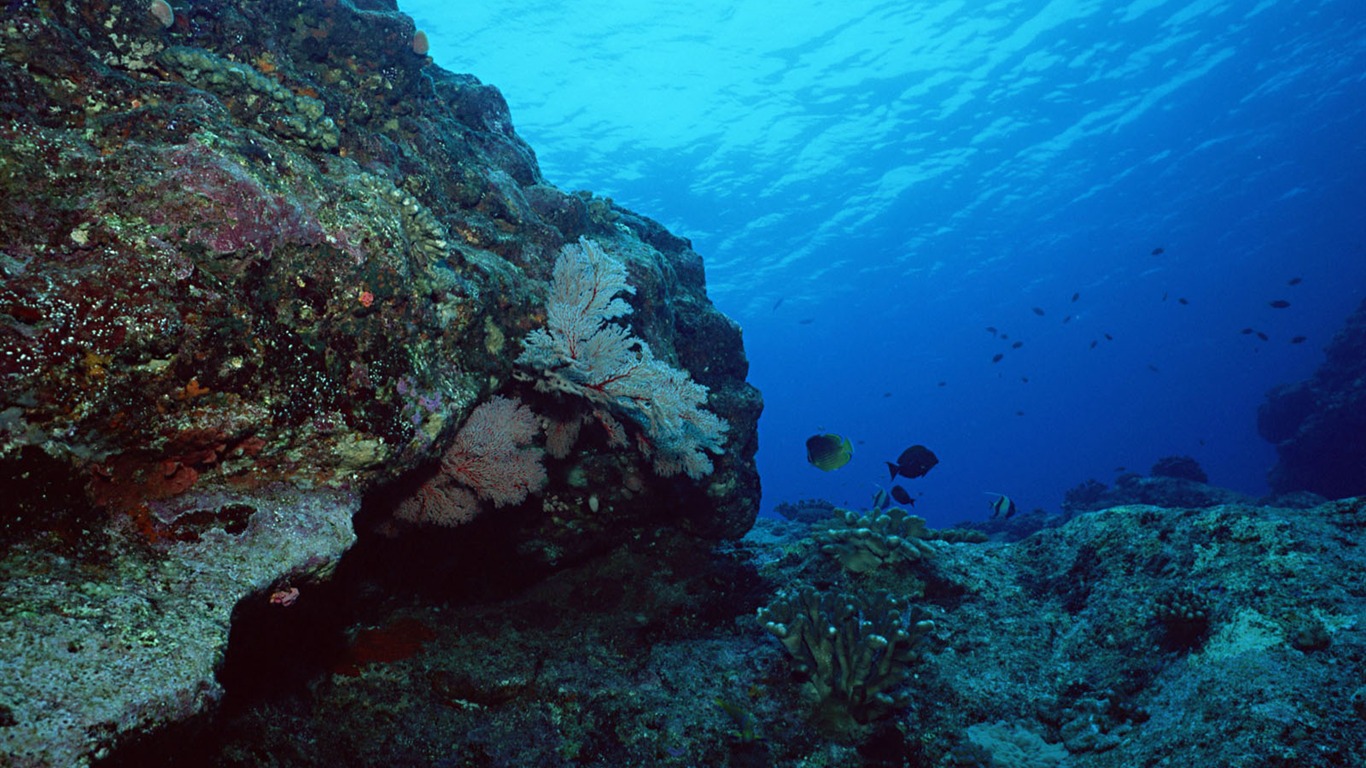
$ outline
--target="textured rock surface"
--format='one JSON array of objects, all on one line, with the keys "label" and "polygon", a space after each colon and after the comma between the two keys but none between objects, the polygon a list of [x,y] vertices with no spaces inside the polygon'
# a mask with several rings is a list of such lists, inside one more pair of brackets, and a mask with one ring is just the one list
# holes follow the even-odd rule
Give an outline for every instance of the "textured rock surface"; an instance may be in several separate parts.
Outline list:
[{"label": "textured rock surface", "polygon": [[[1089,513],[1015,543],[931,544],[939,554],[912,565],[849,576],[801,525],[764,519],[741,542],[713,551],[666,529],[502,598],[398,605],[357,631],[345,657],[306,685],[262,700],[233,718],[203,719],[193,731],[166,734],[120,754],[115,766],[141,766],[173,754],[172,766],[287,765],[613,766],[630,765],[883,766],[1097,768],[1179,765],[1333,768],[1366,762],[1366,685],[1363,681],[1366,550],[1356,544],[1366,529],[1366,498],[1301,510],[1241,505],[1188,509],[1129,506]],[[934,625],[907,671],[903,708],[833,734],[814,709],[796,662],[756,619],[756,609],[771,602],[775,591],[806,585],[827,593],[897,594]],[[276,611],[275,621],[307,623],[302,614]]]},{"label": "textured rock surface", "polygon": [[1191,508],[1253,502],[1251,498],[1233,491],[1186,478],[1156,475],[1146,477],[1131,473],[1118,476],[1112,487],[1091,479],[1067,492],[1062,505],[1064,512],[1070,514],[1111,508],[1126,505],[1148,505],[1177,508],[1182,507]]},{"label": "textured rock surface", "polygon": [[[156,626],[161,648],[171,647],[177,625],[201,643],[174,694],[125,687],[104,707],[38,709],[15,704],[35,690],[6,688],[0,742],[10,752],[47,717],[62,718],[85,741],[63,747],[89,753],[131,729],[173,718],[216,696],[211,673],[231,605],[346,549],[356,509],[369,532],[403,533],[391,510],[423,481],[472,409],[496,394],[519,398],[545,419],[578,419],[580,404],[539,392],[513,376],[522,337],[544,324],[547,282],[560,245],[587,236],[625,264],[634,293],[629,324],[660,358],[711,389],[707,407],[729,423],[725,451],[702,481],[655,475],[638,431],[627,423],[628,450],[587,429],[567,457],[547,462],[550,485],[518,507],[487,511],[511,557],[539,567],[606,549],[662,522],[708,537],[740,536],[757,512],[758,482],[753,460],[760,398],[748,384],[739,328],[709,304],[700,256],[658,224],[586,193],[567,194],[546,184],[496,89],[438,68],[414,50],[414,26],[389,0],[177,3],[170,25],[146,3],[17,0],[0,17],[0,477],[0,540],[8,573],[22,575],[55,558],[74,603],[86,582],[110,584],[109,599],[150,600],[158,584],[194,603],[198,588],[165,581],[194,562],[220,590],[212,607]],[[31,624],[21,581],[0,602],[7,650],[36,632],[77,630]],[[159,572],[141,579],[108,578],[129,568]],[[285,531],[297,539],[289,548],[262,545]],[[42,606],[62,603],[61,594],[43,591]],[[149,715],[169,695],[181,703]]]},{"label": "textured rock surface", "polygon": [[223,690],[215,676],[229,639],[230,619],[238,599],[249,594],[266,606],[273,590],[310,589],[354,540],[350,518],[358,506],[355,498],[340,492],[301,493],[284,490],[253,495],[250,506],[205,498],[207,509],[241,509],[239,522],[210,521],[200,532],[181,527],[175,540],[154,548],[108,546],[103,557],[89,556],[77,561],[38,547],[18,546],[0,561],[0,630],[6,673],[0,680],[0,702],[8,721],[0,730],[0,765],[74,766],[101,755],[127,734],[165,725],[193,715],[222,699]]},{"label": "textured rock surface", "polygon": [[1275,493],[1309,491],[1328,498],[1339,498],[1366,493],[1366,407],[1366,302],[1362,302],[1325,349],[1326,359],[1312,377],[1304,381],[1280,386],[1269,392],[1258,413],[1258,430],[1262,437],[1277,446],[1278,462],[1269,473],[1269,482]]},{"label": "textured rock surface", "polygon": [[[943,564],[942,575],[968,589],[959,607],[950,652],[937,657],[936,681],[949,687],[950,719],[1003,719],[1062,742],[1070,754],[1068,765],[1096,767],[1175,764],[1182,761],[1224,765],[1334,765],[1361,762],[1366,723],[1345,705],[1361,682],[1340,670],[1357,665],[1366,647],[1359,624],[1363,598],[1352,586],[1366,567],[1356,548],[1344,543],[1366,524],[1366,502],[1358,498],[1303,510],[1231,505],[1187,510],[1132,506],[1090,513],[1005,548],[962,547]],[[1161,608],[1176,591],[1198,594],[1211,615],[1206,631],[1191,643],[1173,643],[1173,628],[1161,620]]]}]

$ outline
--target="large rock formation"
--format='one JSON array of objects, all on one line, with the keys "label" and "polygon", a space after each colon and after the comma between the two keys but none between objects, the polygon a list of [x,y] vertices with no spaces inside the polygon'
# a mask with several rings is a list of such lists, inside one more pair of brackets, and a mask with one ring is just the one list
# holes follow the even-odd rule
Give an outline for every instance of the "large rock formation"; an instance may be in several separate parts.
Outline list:
[{"label": "large rock formation", "polygon": [[[612,546],[660,523],[718,539],[743,534],[758,509],[755,424],[762,403],[749,384],[739,329],[706,299],[702,262],[686,240],[608,200],[547,185],[497,89],[435,67],[425,55],[425,40],[391,0],[186,3],[18,0],[0,18],[0,467],[5,586],[0,595],[0,635],[10,672],[0,677],[0,761],[18,765],[82,763],[125,733],[196,711],[222,693],[212,673],[226,643],[230,611],[244,598],[288,606],[353,543],[353,513],[362,535],[413,533],[391,514],[407,494],[425,488],[469,413],[496,395],[519,399],[550,428],[595,419],[543,460],[550,482],[522,503],[507,503],[448,536],[491,536],[508,567],[543,567]],[[624,319],[664,365],[711,390],[705,407],[728,423],[723,451],[706,477],[661,476],[651,454],[659,428],[619,401],[593,403],[535,386],[536,373],[515,366],[525,335],[544,326],[551,269],[562,245],[586,238],[625,265],[633,312]]]},{"label": "large rock formation", "polygon": [[1362,302],[1325,349],[1326,359],[1312,377],[1304,381],[1279,386],[1269,392],[1258,413],[1258,429],[1261,436],[1276,445],[1278,462],[1269,474],[1270,485],[1275,493],[1309,491],[1331,499],[1366,494],[1366,376],[1366,301]]}]

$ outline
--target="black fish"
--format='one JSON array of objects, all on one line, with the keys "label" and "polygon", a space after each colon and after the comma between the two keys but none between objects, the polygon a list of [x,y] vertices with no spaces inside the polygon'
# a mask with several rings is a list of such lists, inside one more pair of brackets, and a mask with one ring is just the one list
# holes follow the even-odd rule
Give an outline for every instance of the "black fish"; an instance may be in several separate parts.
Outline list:
[{"label": "black fish", "polygon": [[939,461],[936,455],[929,449],[922,445],[915,445],[905,450],[894,463],[886,461],[890,474],[890,479],[894,480],[898,475],[910,479],[921,477],[930,471]]},{"label": "black fish", "polygon": [[1113,341],[1114,337],[1110,334],[1108,333],[1104,333],[1104,338],[1108,341]]},{"label": "black fish", "polygon": [[1155,373],[1159,372],[1160,369],[1154,364],[1150,364],[1147,366],[1149,370]]},{"label": "black fish", "polygon": [[1301,336],[1296,336],[1289,340],[1291,344],[1298,344],[1302,343],[1307,340],[1307,336],[1299,335]]},{"label": "black fish", "polygon": [[1020,349],[1023,345],[1023,341],[1015,341],[1011,346],[1012,349]]},{"label": "black fish", "polygon": [[1098,344],[1098,340],[1092,340],[1090,343],[1089,347],[1092,349],[1096,348]]},{"label": "black fish", "polygon": [[901,504],[911,506],[915,506],[915,499],[901,486],[897,485],[893,485],[890,491],[890,496],[896,501]]},{"label": "black fish", "polygon": [[1001,333],[999,337],[1000,339],[1005,340],[1009,339],[1009,335],[1005,333]]},{"label": "black fish", "polygon": [[1272,308],[1282,309],[1290,307],[1290,302],[1281,299],[1271,301],[1269,304]]},{"label": "black fish", "polygon": [[1026,376],[1022,376],[1021,379],[1022,383],[1029,383],[1029,378]]},{"label": "black fish", "polygon": [[893,392],[884,392],[883,395],[884,398],[889,398],[893,396]]},{"label": "black fish", "polygon": [[1149,255],[1160,255],[1164,253],[1164,248],[1160,246],[1153,248]]},{"label": "black fish", "polygon": [[1072,303],[1073,302],[1077,302],[1078,301],[1080,296],[1079,292],[1074,292],[1074,293],[1071,298]]},{"label": "black fish", "polygon": [[1254,329],[1250,327],[1245,327],[1239,332],[1243,335],[1250,335],[1254,333]]},{"label": "black fish", "polygon": [[1168,292],[1164,292],[1162,297],[1162,301],[1166,301],[1168,297]]},{"label": "black fish", "polygon": [[1025,412],[1022,410],[1017,410],[1015,413],[1016,416],[1024,416]]},{"label": "black fish", "polygon": [[1292,286],[1298,285],[1302,282],[1302,278],[1297,276],[1292,278],[1287,281],[1287,285]]},{"label": "black fish", "polygon": [[947,382],[942,380],[938,382],[937,386],[941,387],[945,387],[947,384]]},{"label": "black fish", "polygon": [[985,330],[995,336],[998,334],[998,329],[993,326],[988,326]]},{"label": "black fish", "polygon": [[1045,310],[1040,307],[1033,307],[1032,309],[1033,313],[1039,316],[1045,316]]},{"label": "black fish", "polygon": [[1003,359],[1004,355],[1003,353],[996,353],[992,359],[992,364],[997,363]]},{"label": "black fish", "polygon": [[1072,318],[1072,315],[1068,315],[1063,319],[1062,323],[1065,324],[1069,323]]},{"label": "black fish", "polygon": [[1258,331],[1256,334],[1259,339],[1263,341],[1269,341],[1269,336],[1263,332]]},{"label": "black fish", "polygon": [[785,297],[779,297],[776,301],[771,307],[771,311],[777,311],[775,310],[780,307],[785,300]]},{"label": "black fish", "polygon": [[1178,303],[1182,305],[1188,305],[1189,301],[1184,297],[1180,297],[1179,299],[1178,297]]}]

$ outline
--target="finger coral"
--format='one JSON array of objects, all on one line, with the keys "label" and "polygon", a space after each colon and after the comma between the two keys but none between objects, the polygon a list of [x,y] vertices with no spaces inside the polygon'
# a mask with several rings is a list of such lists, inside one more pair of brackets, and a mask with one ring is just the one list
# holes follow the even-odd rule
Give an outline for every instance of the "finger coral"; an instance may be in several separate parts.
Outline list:
[{"label": "finger coral", "polygon": [[866,596],[818,591],[805,585],[779,595],[772,604],[759,610],[758,619],[767,631],[777,637],[795,661],[798,674],[805,678],[807,693],[815,701],[816,721],[829,728],[842,731],[859,723],[868,723],[906,705],[909,696],[902,686],[910,678],[912,665],[919,657],[918,644],[934,627],[933,621],[912,619],[903,602],[885,591]]}]

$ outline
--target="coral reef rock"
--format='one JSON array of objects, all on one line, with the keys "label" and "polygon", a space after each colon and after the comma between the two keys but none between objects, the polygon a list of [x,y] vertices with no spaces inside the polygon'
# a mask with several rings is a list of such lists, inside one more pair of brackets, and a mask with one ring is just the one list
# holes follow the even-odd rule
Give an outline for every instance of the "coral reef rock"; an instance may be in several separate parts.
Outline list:
[{"label": "coral reef rock", "polygon": [[[84,764],[129,734],[198,710],[222,694],[213,674],[234,605],[248,598],[286,610],[320,584],[356,535],[412,533],[392,510],[418,490],[458,497],[512,545],[507,558],[543,568],[614,547],[652,526],[668,524],[709,540],[741,536],[757,514],[756,430],[762,400],[749,384],[739,327],[709,303],[700,255],[657,223],[588,193],[567,194],[546,183],[497,89],[433,65],[424,38],[392,0],[192,3],[18,0],[0,17],[0,276],[0,566],[6,571],[0,626],[9,671],[0,681],[0,763]],[[654,374],[671,385],[644,420],[535,387],[515,365],[524,339],[546,325],[553,265],[563,245],[591,241],[625,270],[631,336],[618,362],[648,357]],[[540,483],[541,445],[528,446],[526,475],[479,495],[502,509],[473,508],[472,492],[431,483],[436,467],[473,411],[497,397],[517,399],[546,426],[583,425],[572,442],[562,428]]]},{"label": "coral reef rock", "polygon": [[1361,679],[1366,549],[1357,544],[1366,528],[1366,500],[1358,497],[1303,510],[1238,504],[1194,509],[1127,506],[1081,515],[1015,543],[932,543],[937,556],[853,574],[826,555],[808,525],[762,517],[746,538],[717,545],[664,528],[494,600],[394,603],[354,632],[344,657],[292,696],[265,697],[188,729],[170,729],[118,754],[107,768],[166,764],[229,768],[280,755],[288,765],[612,766],[633,765],[875,766],[1128,768],[1149,765],[1330,767],[1366,765],[1366,686]]},{"label": "coral reef rock", "polygon": [[1158,464],[1153,476],[1146,477],[1133,473],[1120,474],[1113,486],[1108,487],[1092,478],[1066,492],[1062,507],[1067,515],[1127,505],[1147,505],[1175,508],[1185,507],[1192,508],[1251,502],[1250,498],[1237,492],[1179,476],[1157,474]]},{"label": "coral reef rock", "polygon": [[1269,482],[1275,494],[1308,491],[1331,499],[1366,494],[1366,418],[1366,301],[1363,302],[1325,348],[1325,361],[1309,379],[1276,387],[1270,391],[1258,412],[1258,431],[1261,436],[1276,446],[1278,461],[1269,474]]}]

